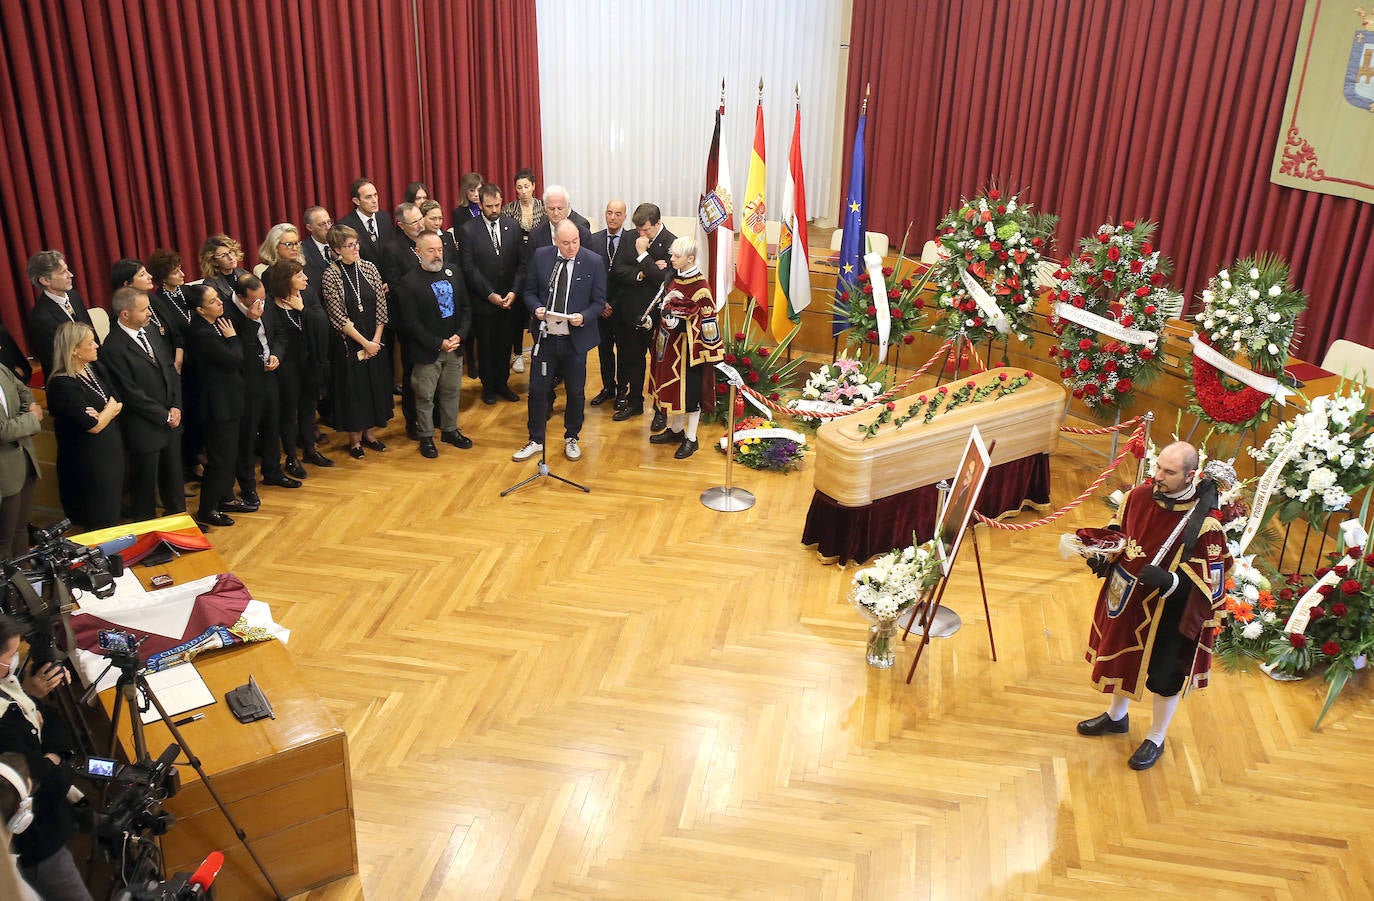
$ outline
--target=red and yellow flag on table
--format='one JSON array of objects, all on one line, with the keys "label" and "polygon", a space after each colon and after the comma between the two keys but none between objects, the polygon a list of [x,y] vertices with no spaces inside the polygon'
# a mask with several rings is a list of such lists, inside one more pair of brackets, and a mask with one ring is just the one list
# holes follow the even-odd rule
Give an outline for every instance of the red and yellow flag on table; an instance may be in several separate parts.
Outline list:
[{"label": "red and yellow flag on table", "polygon": [[799,104],[795,114],[794,129],[789,154],[789,169],[782,201],[781,224],[777,255],[777,271],[772,313],[772,332],[775,339],[781,342],[800,320],[800,312],[810,304],[811,290],[809,275],[809,246],[800,135],[800,111]]},{"label": "red and yellow flag on table", "polygon": [[764,118],[760,99],[756,112],[756,128],[739,224],[741,238],[736,269],[736,287],[755,301],[753,319],[761,330],[767,331],[769,326],[767,284],[766,195],[766,175],[764,129]]}]

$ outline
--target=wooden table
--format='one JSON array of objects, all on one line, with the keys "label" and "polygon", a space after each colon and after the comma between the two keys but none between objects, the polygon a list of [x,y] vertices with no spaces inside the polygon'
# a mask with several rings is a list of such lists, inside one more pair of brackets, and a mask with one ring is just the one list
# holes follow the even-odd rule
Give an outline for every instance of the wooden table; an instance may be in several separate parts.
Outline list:
[{"label": "wooden table", "polygon": [[[357,871],[357,851],[346,735],[312,690],[281,641],[267,641],[204,654],[193,662],[218,702],[194,712],[205,714],[204,719],[180,727],[184,739],[199,757],[214,786],[281,891],[288,897]],[[181,765],[182,790],[164,805],[178,820],[162,840],[166,874],[195,869],[210,851],[221,850],[227,858],[214,888],[222,901],[271,898],[266,882],[193,768]],[[166,565],[134,568],[146,588],[154,575],[167,572],[181,584],[227,569],[213,549],[186,555]],[[253,675],[275,709],[276,718],[241,725],[231,714],[223,696],[246,681]],[[166,726],[158,721],[144,728],[148,752],[156,758],[173,740]],[[121,716],[120,735],[126,753],[133,753],[127,711]],[[100,696],[107,714],[112,709],[114,690],[106,690]]]}]

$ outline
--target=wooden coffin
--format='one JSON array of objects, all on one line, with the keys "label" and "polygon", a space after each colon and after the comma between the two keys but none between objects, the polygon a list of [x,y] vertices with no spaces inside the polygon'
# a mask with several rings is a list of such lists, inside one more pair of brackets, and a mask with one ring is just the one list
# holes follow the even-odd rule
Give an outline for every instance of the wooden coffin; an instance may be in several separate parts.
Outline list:
[{"label": "wooden coffin", "polygon": [[[978,426],[986,443],[997,442],[990,456],[993,466],[1040,453],[1052,453],[1057,444],[1065,403],[1065,392],[1060,383],[1038,376],[1011,395],[978,403],[966,403],[947,413],[942,411],[928,424],[920,414],[898,430],[891,422],[884,424],[873,438],[866,438],[859,428],[873,423],[882,411],[877,408],[823,424],[818,431],[814,487],[844,506],[859,507],[901,492],[939,482],[954,475],[973,425]],[[1023,374],[1025,370],[998,368],[958,381],[959,386],[971,380],[981,387],[1005,372],[1009,380]],[[893,417],[901,415],[918,394],[931,394],[929,389],[897,400]]]}]

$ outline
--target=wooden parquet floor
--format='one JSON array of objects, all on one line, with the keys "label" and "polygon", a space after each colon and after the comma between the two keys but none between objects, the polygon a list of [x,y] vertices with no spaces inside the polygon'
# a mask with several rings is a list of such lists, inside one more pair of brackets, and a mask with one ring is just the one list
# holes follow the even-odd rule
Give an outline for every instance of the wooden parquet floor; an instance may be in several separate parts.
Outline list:
[{"label": "wooden parquet floor", "polygon": [[[1105,708],[1088,684],[1082,653],[1096,580],[1054,552],[1062,530],[1106,519],[1105,507],[1093,500],[1056,526],[1019,534],[979,530],[1000,660],[991,662],[973,568],[963,560],[945,600],[964,617],[964,630],[931,645],[911,686],[902,683],[914,646],[904,646],[892,671],[869,670],[862,657],[867,626],[844,598],[854,568],[825,565],[798,542],[812,490],[811,465],[792,475],[735,471],[759,502],[750,512],[718,515],[698,503],[699,491],[723,480],[723,456],[705,449],[685,463],[646,443],[648,419],[612,424],[607,408],[588,409],[581,462],[550,456],[554,471],[590,485],[590,495],[547,480],[504,499],[497,494],[535,469],[509,460],[524,438],[524,404],[484,407],[467,379],[461,424],[478,446],[424,461],[393,419],[387,454],[340,462],[295,491],[264,489],[262,511],[212,536],[229,564],[292,631],[290,649],[349,737],[361,874],[310,893],[312,901],[355,899],[618,898],[633,899],[1374,898],[1374,718],[1366,676],[1350,686],[1319,734],[1311,731],[1323,684],[1278,684],[1256,673],[1216,675],[1213,686],[1182,703],[1160,764],[1140,775],[1124,763],[1149,726],[1149,709],[1135,705],[1131,736],[1082,739],[1073,724]],[[1055,461],[1054,501],[1065,503],[1093,478],[1103,459],[1064,443]]]}]

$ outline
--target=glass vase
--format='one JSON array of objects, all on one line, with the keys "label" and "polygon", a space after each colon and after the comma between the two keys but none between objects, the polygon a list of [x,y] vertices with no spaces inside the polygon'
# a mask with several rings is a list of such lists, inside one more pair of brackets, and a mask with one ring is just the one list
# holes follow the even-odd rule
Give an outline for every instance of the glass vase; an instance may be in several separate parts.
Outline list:
[{"label": "glass vase", "polygon": [[895,618],[875,622],[870,628],[866,651],[866,661],[872,667],[882,669],[891,668],[895,662],[895,638],[898,628]]}]

